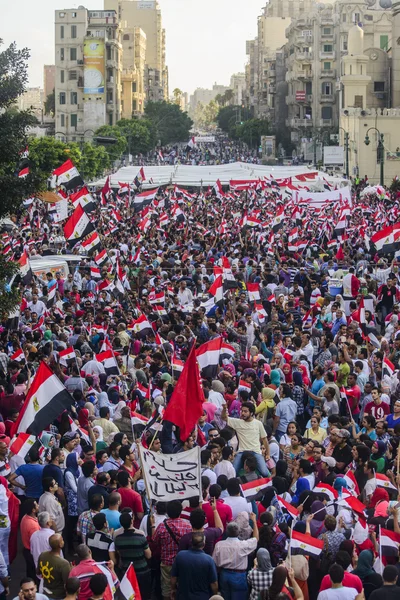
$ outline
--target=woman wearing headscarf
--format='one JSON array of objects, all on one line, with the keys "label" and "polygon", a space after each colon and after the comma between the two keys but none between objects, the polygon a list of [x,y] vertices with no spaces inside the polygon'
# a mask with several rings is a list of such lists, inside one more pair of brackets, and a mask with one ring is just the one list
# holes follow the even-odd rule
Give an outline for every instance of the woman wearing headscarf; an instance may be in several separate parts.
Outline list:
[{"label": "woman wearing headscarf", "polygon": [[122,413],[121,415],[122,407],[123,409],[126,405],[126,403],[122,400],[120,400],[116,406],[114,411],[113,420],[114,422],[117,418],[118,419],[122,418]]},{"label": "woman wearing headscarf", "polygon": [[275,393],[273,389],[268,387],[264,387],[261,392],[262,399],[260,403],[256,408],[255,414],[258,419],[264,421],[272,416],[271,414],[274,410],[276,405],[274,401]]},{"label": "woman wearing headscarf", "polygon": [[239,540],[245,540],[249,539],[252,535],[252,529],[249,523],[249,516],[247,512],[243,511],[239,513],[234,521],[236,522],[239,528],[239,532],[238,536]]},{"label": "woman wearing headscarf", "polygon": [[371,455],[370,460],[374,461],[377,465],[376,472],[379,473],[385,474],[386,470],[386,460],[385,456],[386,450],[386,445],[383,441],[377,440],[373,444],[371,451]]},{"label": "woman wearing headscarf", "polygon": [[297,506],[300,502],[299,498],[302,492],[310,490],[310,482],[304,477],[300,477],[302,478],[297,479],[295,486],[295,492],[292,498],[292,503]]},{"label": "woman wearing headscarf", "polygon": [[271,382],[268,387],[272,388],[274,390],[278,390],[281,383],[280,371],[276,369],[273,369],[270,374],[270,382]]},{"label": "woman wearing headscarf", "polygon": [[93,427],[93,431],[96,441],[96,452],[97,452],[104,449],[108,447],[106,442],[104,441],[103,436],[103,429],[101,426],[97,425]]},{"label": "woman wearing headscarf", "polygon": [[288,491],[290,483],[286,476],[287,468],[287,462],[281,459],[277,461],[275,469],[275,475],[272,480],[272,485],[276,488],[278,496]]},{"label": "woman wearing headscarf", "polygon": [[[308,585],[307,581],[309,577],[309,561],[305,556],[301,555],[291,555],[291,565],[294,571],[294,575],[297,583],[302,591],[304,600],[308,600],[309,598]],[[306,532],[306,522],[299,521],[294,524],[293,530],[303,534],[307,533]]]},{"label": "woman wearing headscarf", "polygon": [[351,572],[360,578],[363,584],[365,599],[367,600],[372,592],[382,586],[382,576],[377,573],[373,570],[374,556],[373,552],[370,550],[363,550],[358,557],[357,567]]},{"label": "woman wearing headscarf", "polygon": [[296,402],[297,408],[297,412],[296,419],[299,424],[302,432],[304,431],[308,416],[306,416],[305,411],[305,393],[302,373],[296,370],[293,374],[293,378],[292,399]]},{"label": "woman wearing headscarf", "polygon": [[67,542],[69,551],[72,555],[74,551],[73,545],[74,533],[78,520],[77,493],[77,485],[78,479],[81,473],[80,466],[82,461],[75,452],[71,452],[66,459],[66,469],[64,475],[64,489],[67,502]]},{"label": "woman wearing headscarf", "polygon": [[115,419],[115,414],[113,421],[118,428],[120,432],[126,434],[128,439],[131,444],[133,443],[133,431],[131,417],[131,413],[130,408],[124,404],[120,410],[121,417]]},{"label": "woman wearing headscarf", "polygon": [[274,569],[271,563],[270,555],[268,550],[264,548],[259,548],[254,563],[254,568],[250,570],[247,576],[247,580],[251,588],[249,600],[258,600],[260,593],[269,589],[272,583],[273,573]]},{"label": "woman wearing headscarf", "polygon": [[78,419],[80,427],[87,430],[88,429],[89,419],[89,413],[88,409],[84,408],[81,408],[78,414]]},{"label": "woman wearing headscarf", "polygon": [[316,538],[320,535],[326,531],[324,523],[325,518],[327,513],[323,502],[316,500],[311,505],[311,513],[313,516],[313,518],[310,522],[310,531],[312,536]]}]

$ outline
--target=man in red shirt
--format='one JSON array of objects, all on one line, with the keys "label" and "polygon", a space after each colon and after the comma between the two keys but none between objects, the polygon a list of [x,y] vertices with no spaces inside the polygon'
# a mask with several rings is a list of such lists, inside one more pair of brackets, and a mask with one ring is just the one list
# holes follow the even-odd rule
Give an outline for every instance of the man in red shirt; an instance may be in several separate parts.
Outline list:
[{"label": "man in red shirt", "polygon": [[26,513],[22,519],[20,525],[21,538],[23,547],[23,553],[26,563],[26,571],[27,577],[31,577],[37,582],[36,569],[30,549],[30,538],[34,532],[40,530],[40,526],[37,517],[39,510],[38,503],[33,499],[27,499],[24,504],[24,508]]},{"label": "man in red shirt", "polygon": [[384,402],[381,398],[379,391],[377,387],[373,387],[371,391],[372,401],[367,404],[364,411],[364,414],[369,414],[373,416],[377,420],[385,419],[386,416],[390,414],[390,406]]},{"label": "man in red shirt", "polygon": [[354,421],[358,422],[358,418],[360,413],[360,409],[361,391],[357,383],[357,376],[354,374],[349,374],[347,379],[348,383],[346,390],[346,394],[351,411]]},{"label": "man in red shirt", "polygon": [[[335,562],[341,566],[342,566],[345,572],[344,577],[342,583],[343,587],[354,588],[358,594],[361,594],[363,590],[363,585],[361,580],[358,576],[351,573],[347,572],[347,568],[351,565],[351,558],[347,551],[338,551],[335,558]],[[332,586],[332,581],[329,575],[325,575],[322,580],[320,589],[319,591],[321,592],[331,588]]]},{"label": "man in red shirt", "polygon": [[[215,498],[217,511],[221,519],[223,526],[224,531],[227,525],[232,519],[232,510],[230,506],[224,503],[224,501],[220,499],[222,488],[217,484],[212,484],[209,489],[209,494],[210,498]],[[208,525],[211,527],[215,527],[215,521],[214,517],[213,510],[209,502],[204,502],[201,507],[206,514]]]},{"label": "man in red shirt", "polygon": [[131,509],[134,515],[134,526],[138,528],[143,517],[144,513],[142,500],[140,494],[133,490],[132,487],[133,480],[127,471],[119,471],[117,477],[117,479],[119,486],[117,490],[121,497],[120,510],[127,507]]},{"label": "man in red shirt", "polygon": [[[78,600],[89,600],[92,596],[92,592],[90,588],[90,583],[92,576],[102,571],[97,566],[97,562],[93,560],[91,550],[84,544],[80,544],[77,548],[77,555],[80,561],[78,565],[72,568],[69,575],[69,578],[76,577],[80,580],[80,588],[78,596]],[[112,561],[108,561],[107,563],[103,563],[105,567],[107,567],[110,572],[114,585],[118,582],[118,578],[116,576],[114,570],[114,566]]]}]

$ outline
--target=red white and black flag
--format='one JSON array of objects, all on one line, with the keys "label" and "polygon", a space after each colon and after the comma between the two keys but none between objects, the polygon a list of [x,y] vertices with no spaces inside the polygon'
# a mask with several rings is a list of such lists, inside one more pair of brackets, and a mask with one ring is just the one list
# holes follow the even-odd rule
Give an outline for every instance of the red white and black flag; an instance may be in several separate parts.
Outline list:
[{"label": "red white and black flag", "polygon": [[79,172],[70,159],[68,159],[59,167],[53,171],[53,174],[56,178],[56,185],[64,187],[67,190],[71,191],[84,184]]},{"label": "red white and black flag", "polygon": [[97,232],[98,231],[94,231],[91,235],[84,240],[82,242],[82,248],[84,248],[88,253],[93,252],[98,252],[101,246],[101,241]]},{"label": "red white and black flag", "polygon": [[96,355],[96,360],[103,364],[105,371],[107,375],[113,375],[111,374],[119,375],[120,373],[114,354],[111,350],[107,350]]},{"label": "red white and black flag", "polygon": [[196,350],[196,357],[203,377],[208,378],[213,378],[216,376],[218,369],[221,350],[223,338],[221,336],[203,344]]},{"label": "red white and black flag", "polygon": [[28,285],[32,280],[33,276],[33,274],[28,257],[25,250],[18,261],[18,262],[20,266],[20,273],[22,281],[24,285]]},{"label": "red white and black flag", "polygon": [[70,408],[74,401],[72,397],[58,378],[52,371],[46,363],[41,362],[35,376],[17,420],[12,426],[11,431],[12,436],[22,432],[34,435],[38,435],[65,410]]},{"label": "red white and black flag", "polygon": [[71,194],[69,198],[73,204],[75,208],[80,204],[85,212],[89,213],[95,210],[96,206],[96,202],[95,201],[85,186],[75,193]]},{"label": "red white and black flag", "polygon": [[94,231],[94,227],[90,221],[88,216],[84,211],[81,205],[79,204],[64,226],[64,235],[67,243],[70,248],[73,248],[77,243],[82,241],[87,236]]}]

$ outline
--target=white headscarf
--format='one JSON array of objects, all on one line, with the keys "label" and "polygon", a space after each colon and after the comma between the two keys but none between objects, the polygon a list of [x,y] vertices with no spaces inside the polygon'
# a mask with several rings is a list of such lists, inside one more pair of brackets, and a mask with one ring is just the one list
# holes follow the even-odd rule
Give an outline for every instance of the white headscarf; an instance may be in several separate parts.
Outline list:
[{"label": "white headscarf", "polygon": [[125,401],[120,400],[116,406],[113,417],[113,420],[119,419],[123,418],[122,417],[121,411],[126,405]]},{"label": "white headscarf", "polygon": [[93,427],[94,432],[96,430],[99,434],[99,436],[96,441],[100,442],[104,441],[103,436],[103,428],[101,426],[97,425]]}]

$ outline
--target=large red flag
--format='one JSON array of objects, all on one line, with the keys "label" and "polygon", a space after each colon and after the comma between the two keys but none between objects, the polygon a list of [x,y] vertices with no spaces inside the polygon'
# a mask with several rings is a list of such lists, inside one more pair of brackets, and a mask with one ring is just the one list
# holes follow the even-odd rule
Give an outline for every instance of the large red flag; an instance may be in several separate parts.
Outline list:
[{"label": "large red flag", "polygon": [[203,413],[202,405],[204,401],[204,396],[200,381],[199,367],[197,362],[195,350],[195,344],[193,344],[189,355],[167,407],[164,412],[163,419],[171,422],[180,428],[180,437],[182,441],[185,441],[193,430],[199,418]]}]

